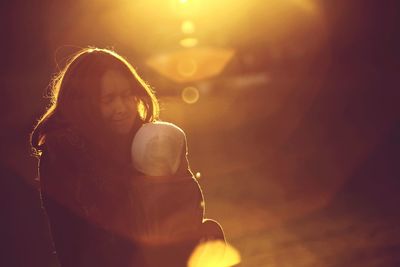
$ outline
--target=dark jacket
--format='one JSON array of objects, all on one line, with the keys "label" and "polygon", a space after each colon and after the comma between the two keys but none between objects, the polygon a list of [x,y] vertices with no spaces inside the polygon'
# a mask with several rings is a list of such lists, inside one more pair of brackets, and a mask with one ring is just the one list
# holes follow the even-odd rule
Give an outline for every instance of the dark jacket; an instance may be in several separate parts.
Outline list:
[{"label": "dark jacket", "polygon": [[40,180],[43,205],[47,213],[56,252],[62,267],[149,266],[186,266],[186,262],[196,244],[207,235],[223,239],[222,229],[216,224],[216,231],[202,231],[204,211],[203,198],[199,185],[186,167],[180,174],[173,177],[151,178],[143,176],[132,168],[128,161],[117,162],[103,155],[96,154],[87,147],[85,142],[69,130],[49,134],[43,147],[39,165]]}]

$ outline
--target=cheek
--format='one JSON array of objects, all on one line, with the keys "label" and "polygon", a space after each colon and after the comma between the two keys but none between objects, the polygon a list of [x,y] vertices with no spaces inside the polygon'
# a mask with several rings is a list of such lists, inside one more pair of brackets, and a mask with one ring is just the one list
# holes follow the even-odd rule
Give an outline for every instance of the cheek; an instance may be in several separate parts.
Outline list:
[{"label": "cheek", "polygon": [[136,117],[137,113],[138,113],[137,108],[137,102],[136,97],[125,97],[120,104],[115,104],[114,102],[106,103],[102,103],[99,105],[100,111],[101,116],[103,120],[108,120],[113,118],[115,111],[115,106],[122,104],[123,104],[123,108],[124,112],[127,112],[135,117]]},{"label": "cheek", "polygon": [[129,112],[132,113],[137,114],[137,101],[135,97],[131,97],[133,98],[130,98],[126,100],[126,104],[125,104]]},{"label": "cheek", "polygon": [[112,106],[107,104],[100,104],[100,112],[102,119],[107,120],[111,118],[113,114]]}]

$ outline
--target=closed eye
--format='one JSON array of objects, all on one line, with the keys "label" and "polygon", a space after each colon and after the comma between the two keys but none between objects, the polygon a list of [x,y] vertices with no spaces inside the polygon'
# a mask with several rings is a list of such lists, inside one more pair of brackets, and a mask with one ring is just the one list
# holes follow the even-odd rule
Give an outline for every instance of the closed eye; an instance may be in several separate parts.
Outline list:
[{"label": "closed eye", "polygon": [[112,95],[107,95],[102,97],[101,98],[101,103],[104,104],[108,104],[112,102],[114,98],[114,96]]}]

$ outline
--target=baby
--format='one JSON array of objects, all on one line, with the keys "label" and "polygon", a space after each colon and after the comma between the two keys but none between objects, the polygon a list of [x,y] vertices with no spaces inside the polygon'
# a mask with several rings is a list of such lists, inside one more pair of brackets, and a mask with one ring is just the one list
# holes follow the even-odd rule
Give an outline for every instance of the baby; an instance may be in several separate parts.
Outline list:
[{"label": "baby", "polygon": [[159,121],[145,124],[140,128],[134,137],[131,150],[131,154],[134,167],[139,171],[148,176],[168,176],[176,174],[181,164],[182,159],[186,156],[186,137],[184,132],[178,127],[170,123]]},{"label": "baby", "polygon": [[[218,223],[212,220],[204,219],[204,198],[198,183],[190,171],[186,157],[187,146],[185,133],[178,127],[168,122],[155,122],[145,124],[140,128],[134,138],[131,149],[133,166],[145,176],[134,180],[133,194],[136,199],[134,202],[138,204],[139,214],[133,217],[141,220],[136,220],[133,228],[134,238],[142,244],[148,245],[167,245],[191,242],[195,244],[201,240],[208,240],[215,239],[224,240],[223,230]],[[169,179],[150,179],[161,177]],[[180,266],[185,264],[177,264]]]}]

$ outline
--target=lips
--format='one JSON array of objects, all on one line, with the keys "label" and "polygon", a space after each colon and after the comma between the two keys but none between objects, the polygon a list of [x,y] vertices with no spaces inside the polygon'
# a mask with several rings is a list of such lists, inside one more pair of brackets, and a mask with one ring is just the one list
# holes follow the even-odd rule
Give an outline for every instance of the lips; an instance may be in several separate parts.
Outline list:
[{"label": "lips", "polygon": [[119,122],[122,122],[128,119],[126,118],[123,119],[113,120],[111,121],[117,123]]},{"label": "lips", "polygon": [[112,119],[111,121],[116,123],[125,121],[130,118],[127,116],[125,117],[116,119]]}]

